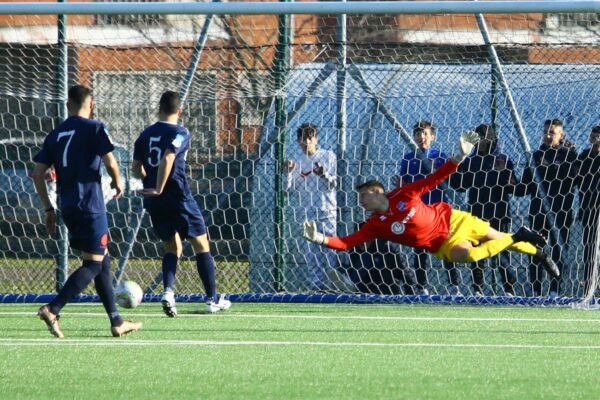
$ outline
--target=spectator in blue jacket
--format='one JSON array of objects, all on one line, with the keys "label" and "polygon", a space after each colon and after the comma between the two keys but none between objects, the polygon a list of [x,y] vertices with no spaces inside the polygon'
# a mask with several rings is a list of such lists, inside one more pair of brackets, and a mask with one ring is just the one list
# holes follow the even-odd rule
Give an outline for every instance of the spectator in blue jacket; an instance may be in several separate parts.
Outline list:
[{"label": "spectator in blue jacket", "polygon": [[[471,214],[490,222],[491,227],[503,232],[511,232],[511,223],[509,205],[509,195],[513,194],[517,182],[515,176],[513,162],[500,150],[496,133],[492,126],[485,124],[480,124],[475,130],[481,139],[476,148],[476,152],[467,158],[461,165],[456,173],[450,176],[450,185],[458,191],[467,191]],[[514,286],[516,282],[516,275],[510,265],[510,259],[504,254],[489,260],[495,265],[499,264],[500,273],[505,296],[514,296]],[[479,296],[483,294],[484,275],[483,261],[472,264],[473,285],[472,290],[474,294]]]},{"label": "spectator in blue jacket", "polygon": [[[436,138],[436,129],[430,121],[418,121],[413,128],[413,137],[415,142],[420,149],[419,153],[413,151],[405,154],[401,162],[400,175],[395,177],[393,183],[398,187],[402,185],[423,179],[432,172],[436,170],[448,160],[448,156],[440,151],[431,147]],[[418,294],[428,295],[426,269],[430,264],[430,256],[426,251],[414,249],[414,263],[418,285]],[[459,288],[460,278],[459,272],[453,263],[443,262],[444,267],[448,270],[450,285],[448,289],[448,294],[453,295],[461,295]],[[442,188],[438,187],[423,195],[422,199],[425,204],[431,204],[443,201],[447,201]]]}]

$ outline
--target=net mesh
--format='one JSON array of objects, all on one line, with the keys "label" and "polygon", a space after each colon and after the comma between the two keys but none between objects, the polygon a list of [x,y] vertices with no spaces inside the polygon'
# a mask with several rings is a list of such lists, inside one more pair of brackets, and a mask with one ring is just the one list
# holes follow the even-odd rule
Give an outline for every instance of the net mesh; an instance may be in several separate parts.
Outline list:
[{"label": "net mesh", "polygon": [[[597,14],[538,14],[485,15],[485,19],[503,74],[494,63],[475,15],[353,15],[346,18],[346,38],[342,39],[339,15],[247,16],[216,15],[212,19],[199,15],[108,15],[67,17],[68,84],[80,83],[92,87],[95,104],[94,116],[108,125],[127,187],[123,199],[108,202],[111,253],[118,262],[117,276],[134,280],[149,292],[160,292],[161,246],[135,192],[142,184],[131,177],[130,166],[134,141],[143,128],[156,120],[158,98],[164,90],[181,90],[194,56],[201,58],[189,88],[182,122],[193,134],[188,160],[191,188],[205,215],[217,265],[220,291],[234,293],[324,293],[510,295],[527,297],[546,296],[553,292],[562,297],[593,297],[597,278],[599,164],[593,150],[583,169],[577,159],[590,145],[591,129],[600,123],[600,46],[600,21]],[[412,128],[419,121],[430,121],[437,130],[431,148],[440,152],[440,158],[453,153],[460,133],[484,123],[493,127],[498,139],[488,157],[462,173],[439,189],[454,208],[480,213],[501,230],[511,232],[524,225],[543,230],[551,238],[547,250],[563,268],[563,276],[556,285],[543,273],[538,274],[529,257],[514,252],[473,266],[467,264],[445,265],[425,254],[379,241],[351,252],[337,253],[309,245],[300,237],[303,220],[316,219],[322,231],[343,236],[353,232],[368,217],[358,203],[354,187],[365,180],[378,179],[389,189],[395,187],[394,176],[404,175],[404,180],[429,172],[418,161],[402,174],[402,160],[414,149]],[[62,238],[47,238],[43,226],[43,214],[29,175],[44,136],[57,125],[62,102],[59,70],[61,51],[57,43],[57,16],[4,15],[0,17],[0,205],[0,293],[46,293],[54,291]],[[299,169],[307,162],[296,139],[297,128],[307,122],[317,127],[321,166],[331,167],[333,186],[324,184],[314,174],[301,183],[289,181],[281,166],[292,159]],[[527,143],[534,152],[543,143],[544,120],[562,119],[567,139],[577,147],[569,154],[563,141],[555,158],[530,159],[513,115],[519,114]],[[185,247],[176,282],[178,293],[202,292],[190,248]],[[529,183],[522,181],[528,169],[538,172]],[[204,27],[208,27],[204,46],[196,46]],[[69,255],[69,268],[77,268],[77,257]],[[515,102],[510,102],[502,82],[509,87]],[[49,173],[49,188],[56,184]],[[540,207],[531,206],[542,197]]]}]

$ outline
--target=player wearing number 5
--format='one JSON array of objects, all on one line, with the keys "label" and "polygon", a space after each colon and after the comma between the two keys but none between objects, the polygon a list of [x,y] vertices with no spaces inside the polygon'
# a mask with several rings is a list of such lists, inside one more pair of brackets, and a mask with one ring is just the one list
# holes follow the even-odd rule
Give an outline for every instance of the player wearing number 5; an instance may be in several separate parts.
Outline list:
[{"label": "player wearing number 5", "polygon": [[484,221],[468,213],[452,209],[448,203],[440,202],[428,205],[423,202],[421,197],[448,177],[468,155],[480,139],[476,132],[466,132],[460,139],[460,154],[453,157],[432,174],[421,180],[405,185],[385,195],[383,185],[376,181],[370,181],[358,186],[360,204],[373,214],[358,231],[346,237],[328,237],[317,231],[314,222],[304,222],[304,237],[308,240],[338,250],[346,250],[372,239],[384,239],[415,248],[424,249],[442,260],[461,263],[474,262],[493,256],[504,250],[511,250],[529,254],[537,258],[552,276],[559,276],[558,268],[537,246],[542,247],[546,244],[545,237],[524,227],[512,235],[500,232],[490,227],[489,222]]},{"label": "player wearing number 5", "polygon": [[144,206],[150,215],[155,233],[163,242],[164,251],[162,266],[164,293],[161,301],[164,313],[170,317],[175,317],[177,313],[174,296],[174,286],[177,263],[182,254],[182,239],[187,239],[191,244],[195,253],[197,269],[207,295],[206,311],[211,313],[229,308],[231,303],[222,296],[217,298],[214,260],[210,252],[207,230],[201,211],[193,197],[186,178],[186,159],[191,137],[189,131],[177,123],[182,111],[180,97],[176,92],[168,91],[162,94],[159,104],[159,121],[144,130],[135,142],[132,169],[134,176],[143,180]]},{"label": "player wearing number 5", "polygon": [[116,309],[110,270],[110,257],[107,250],[108,236],[108,222],[102,189],[100,169],[102,161],[112,179],[111,186],[115,191],[114,200],[122,195],[122,185],[117,162],[112,153],[114,149],[105,126],[101,122],[89,118],[93,108],[93,103],[90,90],[84,86],[79,85],[68,89],[68,105],[69,117],[47,136],[40,152],[33,158],[36,163],[32,176],[36,190],[45,209],[45,225],[49,234],[53,234],[56,226],[57,215],[49,197],[45,179],[45,172],[52,166],[56,169],[59,205],[62,217],[68,229],[71,248],[81,250],[82,266],[70,275],[64,286],[53,300],[39,309],[38,315],[46,324],[51,333],[55,336],[61,338],[63,334],[58,322],[60,311],[70,299],[80,294],[92,280],[109,317],[113,336],[120,336],[139,329],[142,324],[138,322],[123,321]]}]

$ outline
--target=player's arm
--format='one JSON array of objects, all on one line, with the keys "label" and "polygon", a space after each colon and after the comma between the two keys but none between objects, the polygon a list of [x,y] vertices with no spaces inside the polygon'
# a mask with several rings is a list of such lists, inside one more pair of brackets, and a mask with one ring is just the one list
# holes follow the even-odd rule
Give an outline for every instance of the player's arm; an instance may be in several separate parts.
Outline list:
[{"label": "player's arm", "polygon": [[121,197],[123,193],[123,185],[121,179],[118,163],[111,151],[102,156],[102,160],[108,173],[111,178],[111,188],[117,191],[113,197],[115,200]]},{"label": "player's arm", "polygon": [[165,187],[172,170],[173,165],[176,157],[176,153],[170,149],[166,149],[163,157],[159,165],[157,173],[157,179],[155,188],[148,188],[141,191],[142,195],[146,196],[155,197],[161,195]]},{"label": "player's arm", "polygon": [[344,251],[376,238],[375,234],[370,230],[363,227],[356,232],[348,236],[344,237],[327,236],[317,231],[316,225],[315,221],[305,221],[303,225],[303,237],[307,240],[315,243],[335,250]]},{"label": "player's arm", "polygon": [[32,175],[32,180],[33,180],[35,189],[42,203],[45,213],[45,224],[47,231],[50,235],[54,234],[56,223],[56,211],[49,197],[45,178],[45,174],[50,166],[44,163],[36,162]]},{"label": "player's arm", "polygon": [[144,179],[146,176],[146,172],[144,167],[142,161],[133,159],[132,164],[132,173],[135,178],[140,179]]}]

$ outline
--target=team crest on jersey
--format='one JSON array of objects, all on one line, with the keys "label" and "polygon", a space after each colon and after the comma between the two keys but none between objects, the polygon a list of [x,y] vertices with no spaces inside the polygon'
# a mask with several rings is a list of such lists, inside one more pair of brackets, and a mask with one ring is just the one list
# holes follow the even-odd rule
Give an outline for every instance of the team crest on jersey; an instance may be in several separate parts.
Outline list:
[{"label": "team crest on jersey", "polygon": [[399,235],[405,232],[405,225],[402,223],[398,222],[394,222],[391,226],[391,229],[394,234]]},{"label": "team crest on jersey", "polygon": [[402,201],[399,201],[397,205],[397,209],[400,211],[405,211],[406,209],[406,203]]},{"label": "team crest on jersey", "polygon": [[184,140],[185,139],[183,135],[179,134],[177,134],[177,135],[173,141],[172,142],[173,146],[177,148],[179,148],[182,144]]}]

